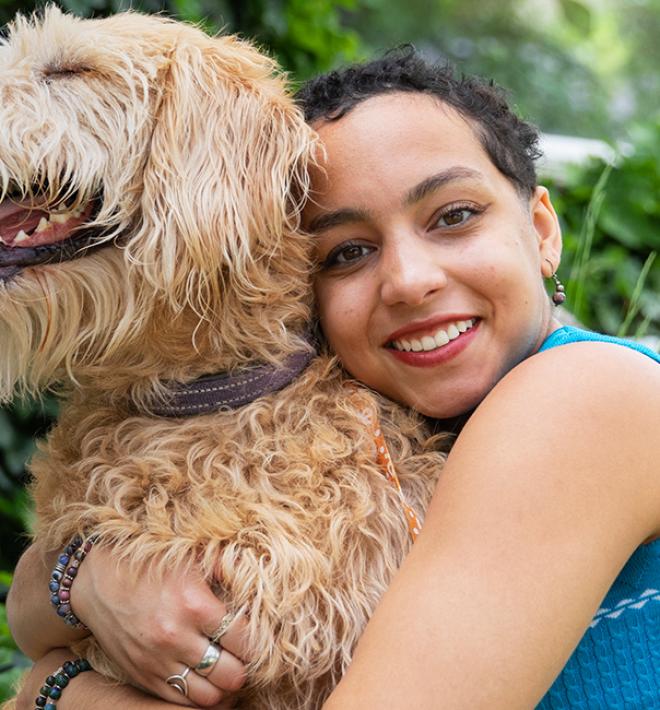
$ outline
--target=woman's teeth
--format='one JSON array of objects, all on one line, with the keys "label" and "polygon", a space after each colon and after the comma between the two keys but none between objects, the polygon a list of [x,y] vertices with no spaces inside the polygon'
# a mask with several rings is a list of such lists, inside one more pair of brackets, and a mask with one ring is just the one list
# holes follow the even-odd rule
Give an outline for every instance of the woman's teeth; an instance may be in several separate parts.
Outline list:
[{"label": "woman's teeth", "polygon": [[439,329],[431,335],[427,335],[420,338],[404,339],[394,340],[391,344],[393,348],[400,351],[409,352],[431,351],[445,345],[455,339],[468,330],[474,325],[476,319],[471,319],[464,321],[458,321],[449,325],[446,329]]}]

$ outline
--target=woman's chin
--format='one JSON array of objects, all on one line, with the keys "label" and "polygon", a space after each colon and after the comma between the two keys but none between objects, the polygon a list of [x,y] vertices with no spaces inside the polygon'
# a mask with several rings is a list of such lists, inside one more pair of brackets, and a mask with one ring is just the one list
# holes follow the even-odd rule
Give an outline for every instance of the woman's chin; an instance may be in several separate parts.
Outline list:
[{"label": "woman's chin", "polygon": [[[455,420],[473,412],[492,388],[491,383],[479,383],[472,381],[471,386],[465,387],[448,385],[439,390],[434,391],[428,391],[416,399],[416,402],[412,405],[415,410],[427,417],[438,420]],[[411,402],[400,400],[404,405],[411,406]]]}]

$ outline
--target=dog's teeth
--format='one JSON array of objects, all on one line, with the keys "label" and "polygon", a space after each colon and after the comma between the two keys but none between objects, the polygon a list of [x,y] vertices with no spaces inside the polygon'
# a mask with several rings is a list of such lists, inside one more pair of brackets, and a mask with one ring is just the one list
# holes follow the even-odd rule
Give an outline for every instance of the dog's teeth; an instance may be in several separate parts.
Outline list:
[{"label": "dog's teeth", "polygon": [[1,234],[0,237],[0,242],[4,244],[8,243],[4,239]]},{"label": "dog's teeth", "polygon": [[42,217],[39,222],[38,226],[36,228],[35,232],[37,233],[42,232],[49,228],[49,222],[46,218]]},{"label": "dog's teeth", "polygon": [[14,244],[19,243],[25,241],[29,238],[29,236],[24,230],[20,230],[14,239]]},{"label": "dog's teeth", "polygon": [[71,212],[64,212],[60,213],[50,214],[50,223],[57,223],[61,224],[66,222],[71,219],[72,219],[73,215]]}]

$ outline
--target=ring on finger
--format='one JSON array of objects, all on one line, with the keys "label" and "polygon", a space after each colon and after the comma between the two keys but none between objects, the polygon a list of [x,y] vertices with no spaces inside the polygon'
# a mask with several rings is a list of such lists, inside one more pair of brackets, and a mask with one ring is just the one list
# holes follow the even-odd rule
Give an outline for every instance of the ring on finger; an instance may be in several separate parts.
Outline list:
[{"label": "ring on finger", "polygon": [[172,687],[181,693],[184,697],[188,698],[188,682],[186,677],[191,670],[191,667],[186,665],[181,674],[173,674],[168,677],[165,682]]},{"label": "ring on finger", "polygon": [[207,677],[212,671],[220,657],[222,650],[222,648],[211,642],[205,651],[203,656],[199,663],[193,669],[197,674],[203,677]]},{"label": "ring on finger", "polygon": [[211,641],[217,643],[228,630],[233,622],[245,609],[246,605],[244,604],[236,613],[230,612],[226,613],[222,618],[217,628],[210,636]]}]

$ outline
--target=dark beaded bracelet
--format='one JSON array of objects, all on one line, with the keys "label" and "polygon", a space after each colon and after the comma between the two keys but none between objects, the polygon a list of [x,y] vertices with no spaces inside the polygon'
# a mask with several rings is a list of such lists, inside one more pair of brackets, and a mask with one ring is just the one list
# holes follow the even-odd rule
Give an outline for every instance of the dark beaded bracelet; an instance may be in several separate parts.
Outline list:
[{"label": "dark beaded bracelet", "polygon": [[67,661],[51,675],[47,677],[35,701],[35,710],[56,710],[57,702],[60,698],[64,689],[68,685],[70,680],[82,672],[92,670],[90,663],[85,658],[79,658],[72,661]]},{"label": "dark beaded bracelet", "polygon": [[50,601],[56,612],[68,625],[79,628],[86,628],[75,615],[71,609],[70,592],[72,584],[77,574],[80,565],[96,540],[95,535],[84,540],[80,535],[76,535],[59,556],[50,577],[49,584]]}]

